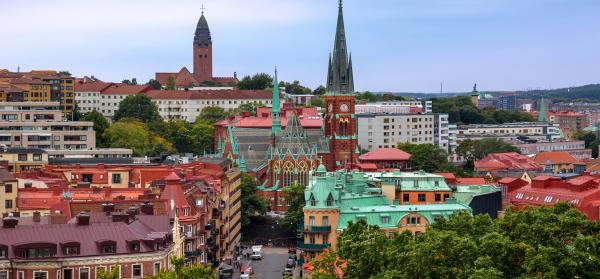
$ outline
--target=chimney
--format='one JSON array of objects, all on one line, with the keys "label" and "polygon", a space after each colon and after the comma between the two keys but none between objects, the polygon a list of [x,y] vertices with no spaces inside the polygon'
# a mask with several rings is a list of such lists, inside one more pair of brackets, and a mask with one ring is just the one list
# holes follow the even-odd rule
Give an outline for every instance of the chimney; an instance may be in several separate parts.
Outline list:
[{"label": "chimney", "polygon": [[81,211],[76,217],[76,221],[77,225],[81,226],[85,226],[89,225],[90,219],[90,218],[89,214],[85,211]]},{"label": "chimney", "polygon": [[103,203],[102,206],[102,211],[106,213],[108,215],[109,215],[111,214],[109,213],[114,211],[114,204],[110,203]]},{"label": "chimney", "polygon": [[36,223],[40,223],[41,219],[41,213],[39,211],[35,211],[34,213],[33,211],[33,222]]},{"label": "chimney", "polygon": [[115,222],[121,222],[128,223],[129,219],[129,215],[127,213],[121,212],[117,212],[112,215],[112,221]]},{"label": "chimney", "polygon": [[135,206],[132,206],[128,208],[127,213],[131,219],[135,219],[135,216],[139,214],[139,208]]},{"label": "chimney", "polygon": [[3,228],[15,228],[18,223],[18,219],[16,218],[11,214],[10,213],[7,217],[3,218]]},{"label": "chimney", "polygon": [[24,188],[32,188],[32,182],[25,182],[24,184]]},{"label": "chimney", "polygon": [[61,213],[61,211],[57,210],[54,214],[50,215],[50,223],[53,224],[66,224],[67,222],[67,220],[66,216]]},{"label": "chimney", "polygon": [[144,202],[143,206],[142,204],[141,207],[141,212],[145,215],[153,215],[154,213],[154,208],[152,203],[148,202]]}]

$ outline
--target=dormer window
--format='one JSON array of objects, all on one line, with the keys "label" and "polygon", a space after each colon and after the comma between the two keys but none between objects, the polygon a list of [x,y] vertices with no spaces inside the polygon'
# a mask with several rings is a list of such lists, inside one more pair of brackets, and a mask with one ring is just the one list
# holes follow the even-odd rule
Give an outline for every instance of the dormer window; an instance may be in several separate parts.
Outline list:
[{"label": "dormer window", "polygon": [[8,247],[3,245],[0,245],[0,259],[4,259],[7,258],[8,254]]},{"label": "dormer window", "polygon": [[132,241],[134,242],[129,242],[129,247],[131,251],[131,252],[135,252],[136,253],[140,252],[140,250],[141,246],[139,241]]},{"label": "dormer window", "polygon": [[77,242],[68,242],[66,243],[61,243],[61,245],[62,253],[65,255],[78,255],[80,252],[80,244]]},{"label": "dormer window", "polygon": [[28,259],[43,258],[47,258],[54,257],[56,253],[57,249],[56,244],[52,243],[26,243],[28,244],[18,245],[15,248],[15,252],[18,257]]},{"label": "dormer window", "polygon": [[329,194],[328,198],[327,196],[326,205],[329,206],[333,206],[333,202],[334,202],[333,198],[331,194]]},{"label": "dormer window", "polygon": [[186,207],[184,207],[183,210],[183,215],[185,216],[189,216],[190,212],[190,208]]},{"label": "dormer window", "polygon": [[316,199],[315,201],[314,196],[312,196],[312,193],[309,199],[309,202],[310,206],[316,206]]},{"label": "dormer window", "polygon": [[116,253],[116,242],[111,240],[107,240],[98,243],[98,246],[101,254],[112,254]]}]

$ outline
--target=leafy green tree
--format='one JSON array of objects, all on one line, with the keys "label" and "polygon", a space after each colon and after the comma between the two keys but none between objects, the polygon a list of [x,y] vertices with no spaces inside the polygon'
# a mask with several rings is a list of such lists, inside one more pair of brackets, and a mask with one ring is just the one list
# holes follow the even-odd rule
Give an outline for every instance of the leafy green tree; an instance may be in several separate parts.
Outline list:
[{"label": "leafy green tree", "polygon": [[467,162],[467,166],[471,169],[473,168],[474,161],[479,160],[492,153],[513,152],[520,153],[520,149],[500,139],[494,138],[486,138],[488,139],[476,140],[466,140],[462,141],[456,149],[456,153],[464,158]]},{"label": "leafy green tree", "polygon": [[402,150],[411,154],[410,162],[413,170],[423,170],[427,172],[436,172],[442,170],[447,169],[449,164],[448,161],[448,154],[444,150],[440,148],[436,145],[430,144],[421,144],[417,145],[409,143],[399,143],[397,147]]},{"label": "leafy green tree", "polygon": [[318,107],[323,107],[325,106],[325,102],[323,97],[320,95],[316,95],[311,98],[311,103],[310,101],[311,106]]},{"label": "leafy green tree", "polygon": [[599,152],[600,139],[595,139],[597,140],[592,141],[589,146],[588,149],[589,147],[592,151],[592,157],[594,158],[598,158]]},{"label": "leafy green tree", "polygon": [[[384,268],[382,257],[385,252],[386,236],[383,231],[376,226],[368,225],[363,219],[354,224],[350,223],[348,227],[338,236],[338,252],[341,259],[347,260],[347,272],[344,277],[351,278],[370,278],[372,275],[380,273]],[[369,243],[369,245],[361,245],[361,244]]]},{"label": "leafy green tree", "polygon": [[250,218],[258,213],[259,214],[265,214],[267,209],[267,205],[266,201],[261,198],[258,193],[258,188],[259,184],[258,180],[251,175],[243,172],[241,179],[241,200],[242,206],[241,213],[241,222],[243,227],[247,226],[250,222]]},{"label": "leafy green tree", "polygon": [[173,144],[173,146],[177,151],[181,153],[191,152],[194,150],[192,149],[191,134],[192,124],[186,121],[182,120],[171,120],[166,122],[160,121],[157,124],[153,123],[154,128],[151,129],[169,142]]},{"label": "leafy green tree", "polygon": [[152,87],[152,89],[159,90],[160,90],[162,86],[159,81],[154,79],[150,79],[146,85],[148,85]]},{"label": "leafy green tree", "polygon": [[224,119],[226,118],[228,114],[222,107],[214,106],[209,106],[211,107],[207,107],[203,108],[199,116],[201,118],[206,121],[210,123],[214,123]]},{"label": "leafy green tree", "polygon": [[96,145],[100,147],[104,147],[105,145],[104,139],[103,137],[105,130],[109,127],[109,123],[106,119],[101,113],[94,109],[93,111],[84,114],[82,118],[82,120],[86,121],[90,121],[94,123],[94,124],[93,128],[96,133]]},{"label": "leafy green tree", "polygon": [[295,232],[297,228],[298,222],[303,222],[303,218],[304,214],[303,209],[305,205],[305,201],[304,196],[305,186],[297,183],[295,183],[290,186],[283,188],[284,196],[286,201],[289,205],[284,218],[284,227],[289,231]]},{"label": "leafy green tree", "polygon": [[108,147],[121,148],[128,148],[132,149],[135,156],[148,156],[159,155],[165,153],[170,153],[173,149],[172,144],[150,130],[146,124],[136,119],[123,119],[111,125],[111,126],[104,131],[104,138]]},{"label": "leafy green tree", "polygon": [[68,115],[68,119],[72,121],[80,121],[82,119],[83,115],[76,106],[73,111]]},{"label": "leafy green tree", "polygon": [[59,70],[58,75],[70,77],[73,75],[68,71],[62,70],[64,71],[60,71]]},{"label": "leafy green tree", "polygon": [[324,95],[326,92],[326,88],[323,86],[321,85],[319,86],[313,90],[312,94],[317,95]]},{"label": "leafy green tree", "polygon": [[589,148],[591,143],[597,139],[597,137],[595,133],[587,131],[581,130],[579,130],[571,134],[571,138],[575,139],[576,140],[583,140],[586,148]]},{"label": "leafy green tree", "polygon": [[311,92],[310,88],[301,85],[299,81],[296,80],[291,83],[281,81],[279,84],[280,87],[284,87],[286,93],[291,94],[304,95],[311,94]]},{"label": "leafy green tree", "polygon": [[132,78],[131,80],[126,79],[121,82],[128,85],[138,85],[137,80],[136,78]]},{"label": "leafy green tree", "polygon": [[190,132],[188,136],[192,151],[196,154],[202,154],[206,151],[209,152],[213,150],[214,144],[214,128],[213,124],[201,118],[197,118],[193,124],[191,128]]},{"label": "leafy green tree", "polygon": [[169,90],[174,90],[176,89],[176,85],[174,77],[171,75],[167,78],[166,85],[166,89]]},{"label": "leafy green tree", "polygon": [[150,99],[147,95],[143,94],[137,94],[135,95],[129,95],[119,103],[119,106],[113,117],[113,121],[118,121],[124,118],[135,118],[145,123],[162,120],[158,112],[158,108],[157,104]]},{"label": "leafy green tree", "polygon": [[214,270],[209,267],[199,264],[193,264],[189,266],[184,266],[184,261],[180,258],[172,258],[171,262],[175,269],[170,271],[162,270],[156,275],[148,278],[155,279],[216,279],[217,275]]},{"label": "leafy green tree", "polygon": [[99,279],[117,279],[121,278],[120,275],[120,265],[116,263],[115,268],[114,268],[110,271],[103,270],[99,270],[97,275],[96,278]]},{"label": "leafy green tree", "polygon": [[265,107],[265,106],[262,102],[260,103],[255,103],[251,102],[253,103],[248,103],[240,104],[237,109],[235,109],[234,113],[239,114],[241,114],[245,112],[249,113],[252,116],[256,116],[256,108],[259,107]]},{"label": "leafy green tree", "polygon": [[253,76],[245,76],[242,80],[237,83],[237,88],[245,90],[263,90],[273,85],[273,78],[269,74],[263,73],[258,73]]}]

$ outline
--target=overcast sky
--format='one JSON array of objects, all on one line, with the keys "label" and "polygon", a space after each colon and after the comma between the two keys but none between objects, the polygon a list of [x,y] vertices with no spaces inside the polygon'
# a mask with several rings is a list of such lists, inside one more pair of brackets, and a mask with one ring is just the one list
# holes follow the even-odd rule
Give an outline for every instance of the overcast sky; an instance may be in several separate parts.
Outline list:
[{"label": "overcast sky", "polygon": [[[141,0],[64,1],[0,0],[0,67],[12,70],[50,69],[67,70],[78,76],[93,75],[107,81],[118,81],[133,77],[145,82],[158,71],[177,71],[184,65],[191,70],[193,34],[203,3],[213,39],[214,76],[231,76],[235,70],[239,76],[271,71],[277,64],[281,80],[298,80],[312,88],[325,82],[327,66],[327,56],[333,45],[337,8],[337,0],[185,0],[169,1]],[[407,92],[439,92],[441,82],[445,92],[470,90],[476,81],[480,90],[512,90],[532,88],[555,88],[600,82],[600,0],[345,0],[344,7],[348,45],[353,57],[355,88],[359,90]]]}]

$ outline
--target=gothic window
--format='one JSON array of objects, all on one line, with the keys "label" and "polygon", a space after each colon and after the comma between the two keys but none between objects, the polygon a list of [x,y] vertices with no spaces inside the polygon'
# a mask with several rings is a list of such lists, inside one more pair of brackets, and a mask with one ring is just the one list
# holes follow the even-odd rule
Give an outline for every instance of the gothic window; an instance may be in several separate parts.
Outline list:
[{"label": "gothic window", "polygon": [[289,186],[293,183],[294,179],[294,172],[293,170],[294,168],[292,163],[288,161],[287,163],[286,161],[283,168],[284,176],[283,186]]},{"label": "gothic window", "polygon": [[331,194],[332,193],[330,193],[327,198],[326,203],[327,206],[333,206],[334,200]]},{"label": "gothic window", "polygon": [[316,206],[316,201],[313,195],[311,194],[310,198],[309,199],[309,205],[312,206]]},{"label": "gothic window", "polygon": [[298,182],[302,185],[307,186],[308,184],[308,171],[306,162],[302,161],[298,164]]}]

